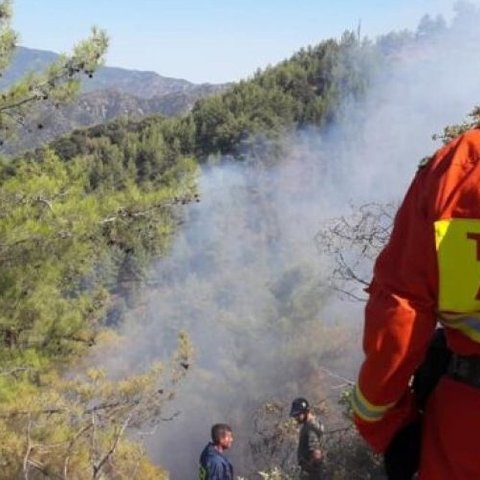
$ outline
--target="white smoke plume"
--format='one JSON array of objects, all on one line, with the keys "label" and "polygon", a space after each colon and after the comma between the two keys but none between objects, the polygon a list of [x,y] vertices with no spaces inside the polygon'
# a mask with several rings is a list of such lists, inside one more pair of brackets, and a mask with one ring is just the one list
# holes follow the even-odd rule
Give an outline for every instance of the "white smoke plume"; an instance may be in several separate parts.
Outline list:
[{"label": "white smoke plume", "polygon": [[[165,415],[178,411],[180,415],[174,421],[163,423],[148,443],[150,454],[170,471],[172,480],[195,478],[200,451],[207,442],[211,425],[217,422],[231,423],[236,439],[231,454],[237,474],[251,475],[253,468],[248,449],[252,413],[261,403],[276,398],[287,403],[296,396],[305,396],[315,403],[329,395],[328,380],[319,367],[326,367],[348,377],[355,375],[360,355],[359,335],[362,323],[362,306],[339,302],[332,295],[325,281],[329,265],[319,255],[314,238],[327,219],[346,212],[350,203],[399,200],[413,177],[419,161],[440,146],[430,138],[445,126],[463,120],[480,98],[480,35],[466,5],[462,5],[448,30],[438,32],[434,39],[419,40],[397,55],[395,67],[380,73],[364,104],[352,106],[345,114],[348,122],[333,129],[327,135],[314,131],[304,131],[288,139],[291,154],[270,167],[246,163],[234,164],[226,162],[203,168],[200,179],[201,203],[186,207],[185,222],[169,255],[153,267],[153,274],[157,287],[148,293],[146,320],[138,319],[131,345],[122,360],[136,366],[169,354],[180,329],[188,330],[196,350],[195,363]],[[134,327],[126,325],[128,335]]]}]

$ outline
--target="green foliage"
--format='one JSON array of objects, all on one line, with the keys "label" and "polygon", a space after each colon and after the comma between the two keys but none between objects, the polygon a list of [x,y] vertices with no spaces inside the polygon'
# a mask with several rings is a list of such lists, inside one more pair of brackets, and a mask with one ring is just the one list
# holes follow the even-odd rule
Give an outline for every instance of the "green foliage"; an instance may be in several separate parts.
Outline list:
[{"label": "green foliage", "polygon": [[252,138],[261,135],[268,139],[278,139],[289,130],[309,125],[320,126],[328,125],[336,119],[340,113],[339,107],[345,97],[359,99],[365,92],[375,70],[380,64],[379,52],[370,42],[360,40],[352,32],[346,32],[339,41],[328,40],[316,46],[301,50],[290,59],[283,62],[278,65],[256,73],[251,80],[239,82],[223,94],[205,98],[197,102],[191,114],[195,128],[195,152],[202,158],[218,153],[240,155]]},{"label": "green foliage", "polygon": [[[272,154],[285,132],[308,126],[327,127],[344,114],[340,106],[347,100],[361,100],[378,68],[403,46],[443,29],[442,22],[425,19],[416,36],[406,33],[388,36],[375,45],[347,31],[340,40],[329,40],[300,51],[290,59],[237,84],[223,94],[200,100],[188,116],[170,119],[155,117],[136,122],[124,119],[76,132],[21,158],[0,161],[0,361],[0,461],[6,478],[55,476],[77,478],[165,478],[165,473],[147,461],[140,442],[123,438],[126,429],[154,423],[189,366],[191,352],[187,337],[180,335],[181,345],[169,368],[153,368],[137,375],[113,380],[97,369],[87,371],[82,361],[86,352],[108,355],[111,342],[128,350],[127,339],[118,339],[109,328],[129,312],[138,313],[139,289],[148,281],[146,266],[157,256],[166,253],[182,216],[178,206],[199,198],[196,192],[197,157],[201,162],[224,154],[244,159],[246,150],[266,163],[265,151]],[[254,241],[239,243],[240,266],[232,271],[232,252],[214,245],[207,251],[188,251],[175,267],[197,264],[200,275],[186,275],[182,285],[149,293],[163,295],[163,315],[174,320],[161,335],[172,338],[179,323],[217,333],[225,328],[236,341],[256,347],[257,365],[249,365],[249,351],[232,351],[230,344],[218,343],[219,368],[230,376],[217,378],[223,390],[259,391],[257,371],[260,365],[271,373],[261,388],[272,391],[290,378],[317,385],[322,362],[341,362],[346,331],[318,317],[325,299],[309,263],[293,255],[288,244],[281,246],[277,225],[268,208],[274,191],[256,192],[255,207],[264,213],[260,222],[250,206],[235,212],[230,229],[241,224]],[[64,102],[76,92],[79,74],[92,74],[108,43],[103,32],[94,30],[91,39],[77,46],[72,57],[63,57],[43,74],[32,74],[0,96],[0,127],[7,138],[28,113],[31,106],[42,101]],[[371,476],[379,467],[378,459],[371,456],[350,428],[330,439],[327,460],[339,480],[355,470]],[[271,429],[262,430],[252,445],[269,460],[261,465],[264,478],[281,478],[288,465],[273,461],[278,452],[291,451],[292,427],[272,404],[267,413],[276,415]],[[16,37],[9,27],[10,3],[0,1],[0,70],[8,64]],[[266,308],[260,321],[245,309],[256,293]],[[282,345],[282,359],[271,355],[272,346]],[[197,301],[185,302],[186,292],[194,292]],[[226,207],[212,204],[211,217]],[[207,369],[199,368],[198,377],[209,378]],[[269,262],[282,265],[282,270],[274,273]],[[274,242],[279,244],[277,257],[270,252]],[[197,238],[186,238],[186,243],[197,243]],[[269,252],[261,256],[261,245]]]},{"label": "green foliage", "polygon": [[[0,161],[0,360],[0,461],[4,478],[132,478],[157,479],[168,478],[163,470],[153,466],[146,456],[140,439],[125,438],[127,429],[158,423],[163,403],[174,396],[176,383],[185,375],[191,352],[188,338],[182,332],[178,350],[162,369],[154,366],[142,373],[129,376],[120,371],[116,379],[108,379],[102,371],[87,370],[85,353],[93,351],[103,354],[116,337],[108,328],[112,318],[119,322],[118,301],[131,295],[134,299],[136,287],[142,283],[144,267],[152,258],[166,251],[180,218],[177,205],[195,199],[196,161],[183,153],[177,134],[187,142],[189,123],[154,121],[137,124],[119,123],[87,132],[76,132],[70,137],[19,158]],[[94,28],[91,38],[78,44],[71,57],[63,56],[43,73],[32,73],[0,94],[0,142],[14,133],[36,104],[47,101],[57,104],[71,99],[78,89],[78,77],[83,73],[91,77],[107,46],[106,34]],[[10,1],[0,2],[0,67],[7,67],[14,45],[15,36],[10,28]],[[118,338],[113,343],[124,349],[124,339]]]},{"label": "green foliage", "polygon": [[[154,402],[157,396],[144,393],[146,386],[163,377],[156,368],[146,376],[134,376],[129,380],[93,388],[87,381],[78,381],[68,387],[57,373],[59,368],[72,368],[93,345],[103,350],[108,319],[117,312],[118,300],[134,293],[134,288],[142,283],[143,265],[154,256],[164,253],[179,220],[175,205],[190,200],[193,194],[196,165],[191,158],[179,157],[174,161],[154,156],[153,142],[159,141],[158,131],[148,130],[135,137],[126,134],[127,141],[115,144],[105,137],[98,137],[88,152],[65,161],[49,147],[37,152],[35,157],[19,159],[1,168],[2,187],[0,191],[0,260],[3,274],[0,283],[0,358],[2,362],[0,381],[0,409],[8,420],[0,424],[4,456],[15,479],[25,457],[33,470],[48,472],[61,472],[61,466],[67,463],[77,478],[92,478],[88,469],[100,462],[113,446],[121,459],[115,469],[132,479],[127,472],[137,469],[138,478],[164,478],[147,461],[140,444],[124,442],[125,427],[138,425],[158,416],[160,405]],[[87,406],[93,404],[115,404],[106,419],[96,419],[101,429],[92,440],[91,416]],[[150,176],[137,171],[135,159],[127,155],[124,149],[152,153]],[[180,362],[186,363],[189,353],[188,342],[182,339],[182,354],[175,364],[177,382]],[[52,409],[61,410],[52,421],[46,413]],[[100,453],[93,459],[90,445],[93,441]],[[144,407],[140,415],[136,399],[140,397]],[[35,452],[26,445],[27,431]],[[174,393],[160,397],[162,403]],[[118,401],[125,407],[118,410]],[[26,413],[17,416],[18,409]],[[151,387],[152,394],[159,390]]]},{"label": "green foliage", "polygon": [[[93,27],[90,38],[79,42],[74,48],[71,56],[63,55],[42,73],[34,72],[0,92],[0,144],[3,145],[5,141],[15,135],[19,126],[24,123],[27,116],[31,114],[32,107],[36,104],[47,101],[56,106],[69,100],[73,99],[79,88],[79,75],[84,74],[91,77],[100,63],[108,45],[108,39],[105,32]],[[17,35],[11,28],[11,19],[12,13],[10,0],[1,0],[0,5],[0,73],[9,65],[15,46]]]},{"label": "green foliage", "polygon": [[17,36],[10,26],[10,21],[12,13],[10,1],[4,1],[0,3],[0,71],[3,71],[10,63],[15,43],[17,39]]},{"label": "green foliage", "polygon": [[[0,214],[0,258],[2,265],[0,325],[4,338],[2,351],[33,349],[41,355],[69,355],[85,344],[92,343],[109,301],[109,286],[122,276],[125,282],[126,269],[134,270],[133,262],[165,251],[177,221],[173,207],[180,200],[190,198],[196,166],[192,160],[183,157],[171,165],[157,165],[152,142],[158,137],[147,131],[136,145],[139,155],[152,152],[151,174],[146,178],[136,170],[135,160],[127,157],[122,149],[104,141],[89,154],[64,162],[50,149],[43,150],[35,160],[21,160],[7,167],[8,173],[0,172],[4,179],[0,195],[2,207]],[[103,271],[105,265],[109,266],[109,272]]]},{"label": "green foliage", "polygon": [[472,111],[469,115],[470,120],[466,120],[459,124],[450,125],[444,128],[442,134],[433,135],[433,140],[439,139],[445,144],[449,142],[458,136],[473,128],[480,128],[480,105],[476,105]]},{"label": "green foliage", "polygon": [[[128,376],[119,381],[109,379],[102,370],[91,368],[73,378],[65,379],[50,373],[43,373],[40,377],[41,386],[34,389],[24,387],[16,396],[9,399],[2,398],[0,413],[0,457],[2,461],[2,475],[6,478],[73,478],[80,479],[121,478],[166,479],[167,475],[161,468],[153,466],[148,460],[140,443],[124,438],[127,428],[148,426],[153,427],[161,421],[158,412],[174,393],[175,387],[186,373],[181,364],[191,355],[191,349],[185,334],[180,334],[179,347],[170,364],[153,366],[145,373]],[[112,354],[115,349],[125,348],[124,342],[119,339],[104,344],[104,348]]]}]

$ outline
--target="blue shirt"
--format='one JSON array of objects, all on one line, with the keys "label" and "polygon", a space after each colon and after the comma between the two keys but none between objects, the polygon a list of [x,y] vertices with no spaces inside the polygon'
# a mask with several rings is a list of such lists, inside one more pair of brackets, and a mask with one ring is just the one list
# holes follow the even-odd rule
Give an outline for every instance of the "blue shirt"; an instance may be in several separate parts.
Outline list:
[{"label": "blue shirt", "polygon": [[203,450],[200,457],[200,463],[199,480],[233,480],[233,467],[229,460],[216,449],[213,443],[210,442]]}]

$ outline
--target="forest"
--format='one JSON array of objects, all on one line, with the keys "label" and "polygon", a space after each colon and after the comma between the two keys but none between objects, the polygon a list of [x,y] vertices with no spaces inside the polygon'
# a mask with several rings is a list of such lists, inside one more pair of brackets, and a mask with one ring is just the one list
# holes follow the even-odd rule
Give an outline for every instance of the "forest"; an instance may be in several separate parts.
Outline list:
[{"label": "forest", "polygon": [[[352,31],[304,48],[277,65],[270,66],[218,93],[198,100],[191,111],[178,117],[151,116],[140,120],[126,118],[76,131],[19,156],[7,154],[9,142],[17,139],[19,128],[43,102],[66,103],[77,95],[82,77],[94,75],[108,47],[108,35],[99,29],[51,67],[8,86],[0,95],[0,258],[2,274],[0,282],[0,458],[2,478],[51,479],[186,479],[200,454],[192,447],[192,461],[181,467],[179,458],[165,453],[168,435],[186,441],[172,432],[186,428],[181,412],[190,408],[207,421],[218,404],[245,440],[233,456],[244,478],[287,479],[296,473],[292,452],[296,434],[286,415],[287,404],[304,385],[333,434],[326,439],[332,479],[371,478],[383,479],[380,459],[370,454],[351,428],[348,398],[354,367],[353,348],[359,325],[352,329],[344,320],[351,313],[357,316],[372,260],[386,241],[395,207],[382,200],[373,207],[354,205],[346,218],[337,196],[342,167],[351,172],[363,166],[360,154],[355,168],[341,162],[351,157],[351,139],[362,142],[363,127],[372,117],[371,92],[406,65],[454,43],[460,31],[480,20],[480,10],[462,3],[450,24],[441,17],[423,17],[416,31],[392,32],[372,40]],[[0,69],[6,70],[17,38],[11,27],[12,7],[7,0],[0,2]],[[474,98],[468,98],[471,115],[466,121],[434,126],[437,141],[443,142],[478,124],[480,117]],[[337,312],[336,293],[356,300]],[[200,421],[191,431],[198,433],[206,425]],[[207,407],[210,392],[216,392],[216,399]]]}]

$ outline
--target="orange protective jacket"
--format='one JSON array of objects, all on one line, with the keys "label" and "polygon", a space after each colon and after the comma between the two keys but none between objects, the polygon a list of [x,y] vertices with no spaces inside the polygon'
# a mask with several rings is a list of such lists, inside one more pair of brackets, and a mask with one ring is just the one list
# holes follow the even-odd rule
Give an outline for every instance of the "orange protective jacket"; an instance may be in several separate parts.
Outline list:
[{"label": "orange protective jacket", "polygon": [[360,433],[377,453],[384,451],[395,433],[417,414],[408,385],[414,370],[421,363],[438,320],[445,326],[448,344],[453,351],[465,355],[480,354],[480,130],[474,128],[439,150],[417,173],[396,216],[390,240],[376,261],[373,279],[368,289],[369,299],[366,307],[363,343],[365,357],[352,398],[355,423]]}]

